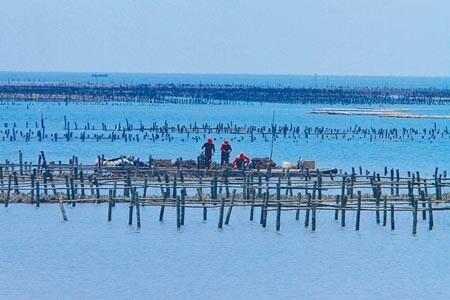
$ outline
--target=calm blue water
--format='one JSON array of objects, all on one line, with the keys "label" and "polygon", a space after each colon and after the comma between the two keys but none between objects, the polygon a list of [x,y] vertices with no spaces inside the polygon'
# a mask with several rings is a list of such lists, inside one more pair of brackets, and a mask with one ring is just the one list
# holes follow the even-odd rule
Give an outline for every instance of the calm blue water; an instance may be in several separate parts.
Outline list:
[{"label": "calm blue water", "polygon": [[187,210],[186,223],[182,230],[176,231],[174,210],[166,209],[166,222],[158,223],[159,208],[144,208],[142,212],[142,229],[127,226],[128,211],[125,205],[117,205],[113,212],[113,222],[107,223],[107,205],[81,205],[67,209],[69,222],[62,222],[57,205],[41,205],[40,209],[29,205],[17,204],[0,209],[1,243],[2,258],[0,262],[0,299],[246,299],[448,299],[450,288],[448,284],[450,263],[448,241],[450,229],[449,213],[436,213],[434,231],[427,231],[427,222],[419,221],[418,236],[411,236],[411,214],[397,214],[397,227],[395,232],[376,224],[374,213],[363,213],[361,231],[354,232],[355,215],[348,214],[346,228],[342,229],[329,212],[318,212],[317,232],[312,232],[303,226],[303,211],[300,221],[295,221],[294,212],[282,214],[282,228],[278,234],[275,230],[275,215],[269,214],[267,229],[263,229],[258,223],[248,221],[249,210],[245,209],[233,209],[230,224],[221,231],[217,229],[218,210],[209,210],[209,221],[202,222],[201,210],[195,211]]},{"label": "calm blue water", "polygon": [[[361,299],[449,299],[449,266],[450,215],[446,212],[435,212],[435,228],[428,232],[427,221],[419,221],[418,236],[411,236],[412,216],[408,213],[397,213],[395,232],[376,224],[373,213],[363,212],[360,232],[354,232],[355,215],[347,216],[347,227],[342,229],[329,212],[319,211],[316,233],[304,228],[303,221],[295,221],[294,212],[283,213],[281,233],[275,231],[275,216],[270,213],[266,230],[257,223],[248,221],[249,209],[234,209],[230,224],[221,231],[217,229],[218,210],[209,210],[209,221],[202,222],[201,210],[187,210],[186,225],[180,230],[176,229],[174,210],[166,209],[166,222],[158,223],[159,208],[142,208],[142,229],[127,226],[127,205],[118,205],[113,212],[113,221],[107,223],[107,205],[79,205],[75,208],[67,207],[69,222],[63,222],[57,205],[43,205],[39,208],[22,204],[12,204],[8,208],[0,207],[0,299]],[[308,113],[322,106],[274,105],[155,105],[112,103],[108,104],[16,103],[1,103],[0,136],[4,136],[4,130],[14,127],[19,131],[34,130],[43,113],[47,133],[64,134],[64,115],[71,124],[83,129],[87,122],[99,129],[103,122],[110,128],[127,121],[137,127],[141,122],[149,128],[153,123],[175,125],[230,123],[270,127],[274,111],[276,124],[347,129],[356,125],[365,128],[387,128],[444,129],[450,126],[450,120],[416,119],[400,119],[354,116],[313,115]],[[318,167],[336,167],[347,171],[360,165],[367,169],[381,172],[385,166],[432,175],[436,166],[445,171],[450,167],[449,136],[431,141],[417,136],[402,140],[347,138],[339,140],[316,137],[295,139],[279,137],[275,140],[273,157],[276,162],[295,161],[301,156],[308,160],[315,160]],[[99,153],[111,158],[122,154],[142,157],[195,159],[208,135],[215,138],[217,147],[223,138],[229,138],[236,154],[243,151],[252,156],[269,156],[271,144],[258,135],[253,143],[246,134],[237,138],[221,134],[198,135],[199,141],[185,135],[173,135],[173,140],[113,142],[107,140],[82,142],[77,138],[55,142],[49,139],[25,141],[20,136],[16,142],[0,140],[0,160],[18,161],[18,150],[23,151],[25,160],[36,162],[41,150],[45,152],[48,161],[67,161],[75,154],[83,164],[92,164]],[[107,80],[134,82],[186,81],[194,83],[218,80],[240,80],[244,77],[189,75],[148,75],[112,74]],[[26,74],[0,73],[0,79],[23,80],[95,80],[88,74]],[[408,79],[396,78],[386,84],[396,86],[446,87],[446,79]],[[407,110],[414,113],[450,115],[450,106],[394,106],[385,108]],[[244,83],[277,85],[300,81],[299,77],[250,77]],[[354,78],[358,84],[340,83],[344,85],[384,86],[386,79]],[[315,80],[311,75],[303,80]]]}]

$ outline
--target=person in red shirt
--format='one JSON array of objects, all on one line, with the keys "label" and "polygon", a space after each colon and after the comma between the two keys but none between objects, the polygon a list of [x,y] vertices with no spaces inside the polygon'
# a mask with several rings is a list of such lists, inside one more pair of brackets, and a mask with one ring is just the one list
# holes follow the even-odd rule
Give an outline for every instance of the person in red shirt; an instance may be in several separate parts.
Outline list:
[{"label": "person in red shirt", "polygon": [[236,168],[240,170],[245,170],[248,166],[250,162],[250,158],[243,153],[241,153],[233,160],[232,165],[233,163],[233,168]]},{"label": "person in red shirt", "polygon": [[229,163],[230,152],[232,151],[231,145],[229,144],[228,140],[225,139],[221,145],[220,149],[221,153],[221,166],[222,166]]}]

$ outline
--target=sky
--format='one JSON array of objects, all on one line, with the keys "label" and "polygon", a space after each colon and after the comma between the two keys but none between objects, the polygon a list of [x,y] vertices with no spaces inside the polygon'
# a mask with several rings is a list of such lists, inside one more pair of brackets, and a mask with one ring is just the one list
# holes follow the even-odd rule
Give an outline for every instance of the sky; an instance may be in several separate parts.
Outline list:
[{"label": "sky", "polygon": [[446,0],[283,0],[276,1],[258,0],[52,0],[1,0],[0,5],[0,71],[49,72],[96,72],[228,74],[345,75],[402,76],[450,76],[450,2]]}]

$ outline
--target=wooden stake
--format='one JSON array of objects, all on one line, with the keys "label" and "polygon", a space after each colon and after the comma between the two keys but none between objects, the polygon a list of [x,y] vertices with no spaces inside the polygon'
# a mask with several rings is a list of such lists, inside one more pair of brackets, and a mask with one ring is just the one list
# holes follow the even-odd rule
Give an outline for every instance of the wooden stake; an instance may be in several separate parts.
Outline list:
[{"label": "wooden stake", "polygon": [[338,209],[340,201],[340,196],[338,195],[336,195],[336,202],[335,217],[334,215],[335,221],[338,221],[339,210]]},{"label": "wooden stake", "polygon": [[296,209],[295,220],[297,220],[298,222],[300,215],[300,209],[299,209],[301,205],[301,193],[298,193],[298,208]]},{"label": "wooden stake", "polygon": [[415,235],[417,234],[417,227],[418,209],[418,201],[413,199],[415,198],[413,196],[412,198],[414,203],[413,206],[414,209],[413,214],[413,227],[412,234]]},{"label": "wooden stake", "polygon": [[281,201],[278,201],[277,204],[277,210],[276,227],[276,231],[279,231],[280,230],[281,218],[281,209],[282,205]]},{"label": "wooden stake", "polygon": [[6,199],[5,203],[5,207],[9,207],[8,206],[10,199],[11,190],[12,178],[11,174],[9,174],[8,177],[8,186]]},{"label": "wooden stake", "polygon": [[235,198],[236,193],[236,189],[233,189],[232,194],[232,196],[227,213],[225,221],[225,225],[228,225],[229,223],[230,218],[233,206],[233,205]]},{"label": "wooden stake", "polygon": [[136,217],[137,227],[138,229],[141,228],[141,222],[140,211],[139,196],[138,191],[137,193],[136,188],[133,188],[134,198],[136,209]]},{"label": "wooden stake", "polygon": [[252,191],[252,199],[250,209],[250,221],[253,221],[254,217],[255,197],[256,199],[256,191],[254,188]]},{"label": "wooden stake", "polygon": [[359,231],[360,227],[360,223],[361,207],[361,191],[358,191],[357,196],[357,204],[356,221],[356,225],[355,230],[358,231]]},{"label": "wooden stake", "polygon": [[197,188],[197,192],[199,197],[199,201],[202,202],[203,212],[203,221],[206,221],[207,219],[207,207],[205,201],[203,199],[202,192],[200,188]]},{"label": "wooden stake", "polygon": [[134,202],[133,204],[134,199],[133,196],[129,205],[129,214],[128,225],[131,226],[133,222],[133,212]]},{"label": "wooden stake", "polygon": [[316,204],[314,201],[312,204],[312,216],[311,221],[312,225],[311,230],[314,231],[316,230]]},{"label": "wooden stake", "polygon": [[60,210],[62,214],[63,220],[65,221],[69,220],[67,218],[66,212],[64,206],[63,200],[62,197],[57,198],[59,199],[59,202]]},{"label": "wooden stake", "polygon": [[180,206],[181,200],[179,196],[177,196],[176,199],[176,211],[177,219],[176,217],[177,223],[177,228],[178,230],[181,226],[181,221],[180,217],[181,211]]},{"label": "wooden stake", "polygon": [[344,195],[341,201],[341,226],[344,227],[346,226],[346,218],[345,220],[346,214],[345,216],[346,209],[345,209],[347,201],[347,196]]},{"label": "wooden stake", "polygon": [[36,207],[40,207],[40,192],[39,181],[36,181]]},{"label": "wooden stake", "polygon": [[163,198],[160,210],[159,221],[159,222],[163,222],[165,208],[165,204],[163,203],[165,203],[168,196],[168,193],[166,192],[162,189],[161,189],[163,192]]},{"label": "wooden stake", "polygon": [[[428,208],[429,230],[432,230],[434,226],[433,214],[433,210],[432,205],[431,198],[428,198]],[[422,190],[421,195],[422,199],[425,200],[425,194]]]},{"label": "wooden stake", "polygon": [[111,221],[112,217],[112,211],[113,195],[113,190],[109,190],[109,194],[108,211],[108,222]]},{"label": "wooden stake", "polygon": [[395,230],[395,221],[394,216],[395,218],[394,213],[395,215],[394,205],[392,205],[390,206],[391,218],[391,230]]},{"label": "wooden stake", "polygon": [[305,217],[304,226],[307,227],[309,226],[309,222],[310,210],[309,208],[311,207],[311,195],[309,192],[307,195],[307,208],[305,212]]},{"label": "wooden stake", "polygon": [[222,198],[221,203],[219,214],[218,228],[221,229],[222,229],[223,225],[223,220],[224,210],[225,200],[226,199]]},{"label": "wooden stake", "polygon": [[181,191],[181,212],[180,219],[181,225],[184,226],[185,216],[185,200],[186,192],[184,188]]}]

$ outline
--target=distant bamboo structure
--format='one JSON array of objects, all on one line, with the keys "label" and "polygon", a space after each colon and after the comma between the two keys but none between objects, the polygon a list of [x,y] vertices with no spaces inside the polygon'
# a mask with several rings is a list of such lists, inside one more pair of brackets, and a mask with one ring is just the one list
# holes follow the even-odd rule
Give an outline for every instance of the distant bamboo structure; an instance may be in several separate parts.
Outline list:
[{"label": "distant bamboo structure", "polygon": [[97,83],[32,82],[10,81],[0,82],[0,100],[7,101],[59,101],[70,102],[74,101],[83,102],[105,102],[116,101],[162,103],[191,104],[235,104],[241,102],[262,103],[260,102],[307,104],[362,104],[366,105],[379,104],[448,104],[450,99],[450,89],[393,88],[381,87],[377,88],[361,87],[273,87],[242,85],[149,84]]}]

